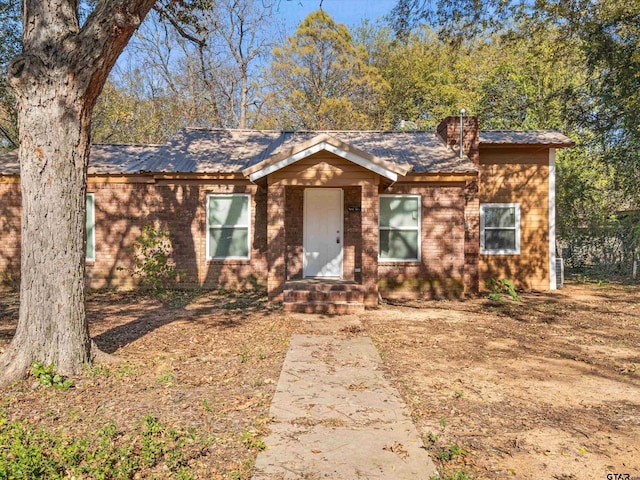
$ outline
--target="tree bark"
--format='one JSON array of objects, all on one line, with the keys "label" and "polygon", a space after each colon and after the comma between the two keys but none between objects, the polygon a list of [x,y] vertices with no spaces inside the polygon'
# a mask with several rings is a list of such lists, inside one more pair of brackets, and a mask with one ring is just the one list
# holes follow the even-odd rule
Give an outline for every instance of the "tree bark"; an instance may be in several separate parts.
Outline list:
[{"label": "tree bark", "polygon": [[242,78],[241,81],[241,93],[240,108],[240,112],[239,129],[246,129],[247,106],[248,90],[248,76],[245,69],[241,69]]},{"label": "tree bark", "polygon": [[8,78],[17,98],[20,144],[19,157],[21,167],[22,219],[20,309],[17,329],[9,348],[0,357],[0,387],[24,376],[33,361],[52,363],[63,374],[75,374],[98,353],[92,349],[85,313],[85,205],[91,112],[110,70],[129,39],[153,4],[153,0],[100,0],[83,27],[79,28],[77,0],[26,0],[23,4],[23,53],[10,64]]},{"label": "tree bark", "polygon": [[85,222],[86,162],[88,146],[87,109],[79,93],[59,85],[51,91],[42,91],[27,102],[20,102],[18,116],[21,141],[20,151],[22,204],[21,282],[20,295],[20,320],[12,343],[0,366],[6,373],[16,370],[12,377],[21,376],[33,361],[54,363],[57,370],[68,374],[77,372],[80,366],[90,361],[90,339],[85,315],[84,294]]}]

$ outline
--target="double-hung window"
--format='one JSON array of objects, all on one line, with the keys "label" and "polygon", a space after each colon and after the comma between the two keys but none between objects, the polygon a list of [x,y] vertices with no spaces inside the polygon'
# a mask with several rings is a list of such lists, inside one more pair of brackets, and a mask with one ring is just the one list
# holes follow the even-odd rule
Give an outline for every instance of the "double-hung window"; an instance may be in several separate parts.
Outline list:
[{"label": "double-hung window", "polygon": [[207,198],[207,259],[248,259],[250,255],[250,200],[250,194],[209,194]]},{"label": "double-hung window", "polygon": [[379,200],[379,261],[420,261],[421,197],[417,195],[380,195]]},{"label": "double-hung window", "polygon": [[520,205],[516,203],[507,203],[503,204],[493,203],[480,205],[480,250],[482,254],[506,255],[511,254],[520,254]]},{"label": "double-hung window", "polygon": [[92,193],[87,193],[86,198],[86,230],[85,228],[86,236],[86,260],[91,261],[95,261],[95,195]]}]

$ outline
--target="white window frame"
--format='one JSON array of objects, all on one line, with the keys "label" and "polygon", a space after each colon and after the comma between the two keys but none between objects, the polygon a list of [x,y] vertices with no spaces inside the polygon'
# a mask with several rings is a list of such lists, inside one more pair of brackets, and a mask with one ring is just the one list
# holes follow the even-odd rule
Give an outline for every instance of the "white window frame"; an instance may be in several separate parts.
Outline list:
[{"label": "white window frame", "polygon": [[[421,219],[422,215],[422,206],[421,195],[417,194],[380,194],[378,198],[416,198],[418,201],[418,225],[414,227],[384,227],[380,225],[380,201],[378,207],[378,261],[382,263],[413,263],[421,261],[421,243],[422,223]],[[380,230],[393,231],[417,231],[417,258],[408,259],[396,258],[382,258],[380,255]]]},{"label": "white window frame", "polygon": [[[91,204],[92,204],[91,215],[91,224],[93,225],[91,239],[90,239],[93,246],[93,256],[89,257],[86,253],[88,250],[85,244],[85,260],[88,261],[95,262],[96,256],[96,240],[95,229],[96,225],[95,220],[95,211],[96,207],[95,200],[95,193],[87,193],[86,196],[92,199]],[[90,213],[86,210],[85,215],[87,215]]]},{"label": "white window frame", "polygon": [[[206,260],[250,260],[251,256],[252,222],[251,199],[251,194],[239,193],[212,193],[206,195],[206,206],[205,210],[206,214]],[[248,213],[247,238],[247,246],[248,256],[210,256],[210,233],[212,228],[245,228],[244,225],[210,225],[209,220],[210,215],[209,214],[210,198],[215,197],[247,197]]]},{"label": "white window frame", "polygon": [[[480,205],[480,253],[487,255],[520,255],[521,222],[520,203],[486,203]],[[515,230],[515,249],[489,249],[485,248],[485,230]],[[514,208],[515,223],[514,227],[485,227],[485,210],[488,208]]]}]

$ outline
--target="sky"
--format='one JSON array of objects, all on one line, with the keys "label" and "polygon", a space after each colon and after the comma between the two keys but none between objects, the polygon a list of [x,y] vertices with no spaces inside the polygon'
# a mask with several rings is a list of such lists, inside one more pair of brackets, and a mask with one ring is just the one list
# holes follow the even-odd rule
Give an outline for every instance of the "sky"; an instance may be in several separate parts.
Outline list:
[{"label": "sky", "polygon": [[375,20],[382,16],[388,14],[398,1],[396,0],[279,0],[276,6],[276,15],[285,21],[287,33],[292,34],[295,30],[300,22],[310,13],[318,9],[322,2],[322,9],[330,15],[336,22],[345,24],[350,27],[359,25],[363,19]]}]

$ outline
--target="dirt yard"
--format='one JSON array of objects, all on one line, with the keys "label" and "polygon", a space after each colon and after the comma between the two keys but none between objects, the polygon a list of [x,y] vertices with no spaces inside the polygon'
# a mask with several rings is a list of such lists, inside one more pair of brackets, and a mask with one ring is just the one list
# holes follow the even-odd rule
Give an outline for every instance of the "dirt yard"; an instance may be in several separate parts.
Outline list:
[{"label": "dirt yard", "polygon": [[[198,441],[184,446],[190,478],[248,479],[268,426],[268,410],[291,334],[317,331],[372,336],[388,369],[389,376],[404,396],[431,455],[450,479],[459,470],[458,478],[605,479],[608,472],[640,476],[640,288],[607,284],[570,286],[554,294],[523,295],[522,302],[493,302],[481,298],[462,302],[444,301],[386,305],[349,320],[347,329],[339,318],[292,316],[268,308],[264,297],[256,294],[206,294],[169,306],[134,294],[108,293],[92,294],[88,303],[91,333],[100,347],[123,361],[89,368],[67,392],[36,386],[33,377],[3,392],[0,408],[8,418],[64,435],[86,435],[113,420],[123,432],[138,430],[145,415],[153,415],[166,425],[195,432]],[[0,294],[0,352],[7,346],[15,327],[18,306],[15,294]],[[142,471],[135,478],[173,478],[167,470]]]},{"label": "dirt yard", "polygon": [[[267,433],[268,411],[291,335],[291,321],[282,314],[268,309],[265,296],[248,293],[218,295],[214,293],[201,296],[183,306],[165,306],[156,300],[123,293],[91,294],[88,304],[91,334],[101,349],[122,359],[119,364],[95,366],[74,380],[74,387],[66,391],[34,386],[34,378],[18,384],[3,393],[2,406],[9,420],[18,420],[65,435],[90,435],[114,419],[118,430],[139,432],[145,416],[151,415],[172,428],[193,431],[198,442],[184,447],[190,474],[179,478],[218,479],[250,479],[256,454],[261,447],[260,439]],[[17,301],[14,294],[0,299],[0,351],[5,347],[13,333],[17,316]],[[135,478],[177,478],[160,465],[156,470],[142,468]]]},{"label": "dirt yard", "polygon": [[610,285],[573,285],[552,294],[522,296],[522,302],[497,303],[484,299],[461,302],[428,302],[389,307],[368,313],[363,319],[366,332],[372,336],[392,376],[412,411],[415,422],[433,458],[450,474],[463,471],[478,479],[502,478],[575,480],[615,478],[607,473],[629,474],[618,478],[640,478],[640,288]]}]

